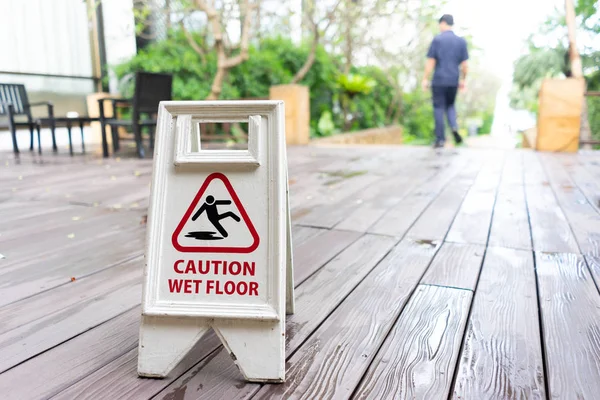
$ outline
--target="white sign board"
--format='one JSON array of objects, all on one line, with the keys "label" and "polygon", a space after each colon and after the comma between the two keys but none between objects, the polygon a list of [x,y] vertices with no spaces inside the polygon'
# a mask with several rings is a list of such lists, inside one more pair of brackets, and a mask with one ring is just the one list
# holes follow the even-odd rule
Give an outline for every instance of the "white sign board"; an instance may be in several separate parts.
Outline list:
[{"label": "white sign board", "polygon": [[[169,101],[160,103],[155,146],[153,179],[148,219],[148,230],[139,353],[138,372],[140,376],[165,377],[209,329],[214,329],[248,381],[284,381],[286,300],[288,313],[293,312],[293,287],[287,168],[284,123],[284,104],[279,101],[225,101],[177,102]],[[214,122],[248,122],[248,150],[210,150],[202,148],[200,124]]]}]

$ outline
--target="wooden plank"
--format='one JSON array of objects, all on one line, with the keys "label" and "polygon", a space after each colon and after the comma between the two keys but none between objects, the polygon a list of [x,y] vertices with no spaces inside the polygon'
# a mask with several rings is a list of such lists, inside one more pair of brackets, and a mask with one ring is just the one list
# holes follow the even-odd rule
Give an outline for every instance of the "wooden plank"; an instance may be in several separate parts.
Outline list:
[{"label": "wooden plank", "polygon": [[41,257],[33,255],[20,263],[13,264],[0,270],[0,306],[5,305],[70,282],[73,278],[77,279],[100,271],[142,254],[145,241],[145,234],[143,228],[134,229],[107,233],[83,242],[87,246],[73,246],[67,253],[65,248],[59,249],[56,254]]},{"label": "wooden plank", "polygon": [[294,281],[298,286],[319,269],[326,263],[359,238],[362,234],[355,232],[351,232],[331,230],[307,240],[294,249]]},{"label": "wooden plank", "polygon": [[94,329],[74,338],[65,344],[56,347],[0,375],[0,391],[6,399],[35,399],[51,397],[111,361],[137,346],[139,327],[140,308],[137,307],[100,326],[103,329]]},{"label": "wooden plank", "polygon": [[564,213],[574,234],[582,254],[589,255],[600,255],[600,213],[598,213],[581,191],[574,185],[569,176],[559,163],[557,158],[550,155],[539,155],[547,172],[551,187],[555,195],[559,205]]},{"label": "wooden plank", "polygon": [[600,256],[585,256],[586,260],[591,272],[592,276],[594,279],[597,287],[600,288]]},{"label": "wooden plank", "polygon": [[[561,160],[564,166],[579,189],[586,197],[591,205],[600,213],[600,185],[598,181],[597,173],[598,169],[596,168],[583,165],[576,159],[564,157],[560,157]],[[596,161],[600,157],[596,156]]]},{"label": "wooden plank", "polygon": [[445,238],[452,223],[462,203],[464,198],[472,184],[477,173],[477,167],[473,166],[468,168],[453,179],[427,207],[406,234],[409,238],[436,241],[440,241]]},{"label": "wooden plank", "polygon": [[[375,269],[288,361],[287,381],[282,385],[265,385],[254,399],[279,398],[291,399],[298,398],[349,398],[361,379],[409,298],[436,251],[434,246],[418,243],[407,239],[400,243]],[[239,395],[231,398],[243,398]]]},{"label": "wooden plank", "polygon": [[439,399],[447,397],[451,388],[452,378],[458,355],[472,297],[472,291],[425,285],[421,285],[413,296],[366,373],[354,396],[358,399],[394,399],[403,398],[426,399]]},{"label": "wooden plank", "polygon": [[[392,247],[394,242],[392,238],[370,235],[365,235],[303,284],[298,287],[296,293],[296,307],[295,314],[288,316],[286,323],[286,354],[290,354],[303,343],[312,333],[363,279],[373,269]],[[180,399],[209,397],[213,394],[220,394],[223,398],[232,399],[238,395],[245,395],[256,390],[257,385],[245,385],[240,375],[226,351],[222,350],[214,359],[198,368],[189,371],[159,394],[159,398],[173,396],[176,392]]]},{"label": "wooden plank", "polygon": [[292,242],[294,247],[298,246],[303,243],[310,239],[322,234],[326,232],[326,229],[308,227],[293,225],[292,228]]},{"label": "wooden plank", "polygon": [[369,173],[363,175],[349,178],[343,182],[343,186],[331,185],[330,191],[335,190],[335,193],[330,193],[316,197],[317,203],[307,208],[307,212],[302,215],[297,217],[296,223],[302,225],[332,229],[338,222],[340,222],[348,212],[356,204],[353,202],[349,203],[348,200],[357,197],[363,190],[367,190],[375,182],[382,181],[382,177]]},{"label": "wooden plank", "polygon": [[[346,296],[375,266],[393,246],[393,239],[370,235],[365,235],[302,284],[296,288],[296,307],[295,314],[287,318],[287,353],[291,352],[290,348],[298,347],[319,325]],[[129,354],[125,354],[119,359],[109,363],[96,373],[92,374],[76,384],[67,391],[62,398],[71,399],[70,394],[76,393],[83,398],[95,399],[94,393],[113,393],[120,398],[128,397],[134,399],[153,397],[157,391],[157,385],[148,385],[145,380],[133,379],[126,372],[135,370],[137,363],[137,350],[132,348]],[[183,381],[185,387],[193,387],[198,380],[203,385],[208,385],[204,374],[205,366],[220,362],[223,366],[216,377],[212,376],[207,378],[215,383],[222,382],[221,377],[229,375],[234,376],[239,384],[243,379],[226,351],[220,351],[187,372],[173,385],[180,386]],[[197,347],[204,348],[209,353],[216,349],[218,344],[213,347],[214,338],[210,336],[201,341]],[[184,358],[185,369],[178,367],[178,371],[186,371],[204,357],[192,356]],[[106,323],[95,330],[104,331]],[[171,380],[165,380],[163,387],[169,384]],[[175,372],[170,377],[178,378]],[[179,393],[186,391],[180,387]],[[137,331],[135,340],[137,344]]]},{"label": "wooden plank", "polygon": [[507,157],[502,175],[502,180],[499,186],[494,209],[489,241],[490,246],[530,250],[532,249],[532,243],[525,194],[523,172],[523,156],[521,152],[511,152]]},{"label": "wooden plank", "polygon": [[143,259],[141,256],[95,274],[73,281],[49,291],[41,293],[1,308],[0,309],[0,333],[4,333],[50,315],[69,309],[76,309],[81,304],[94,299],[102,300],[114,290],[130,284],[136,280],[141,282],[142,274]]},{"label": "wooden plank", "polygon": [[446,169],[450,163],[446,160],[439,160],[435,156],[431,155],[404,167],[404,171],[410,168],[413,173],[409,175],[405,174],[394,178],[394,185],[390,188],[388,178],[378,183],[378,187],[373,190],[363,192],[358,199],[355,200],[356,204],[354,208],[335,227],[336,229],[362,232],[366,232],[373,222],[378,220],[399,203],[404,198],[418,187],[425,181],[427,181]]},{"label": "wooden plank", "polygon": [[575,398],[579,399],[596,398],[600,392],[600,294],[590,275],[583,257],[575,254],[550,254],[536,253],[536,268],[538,280],[546,359],[549,398]]},{"label": "wooden plank", "polygon": [[525,160],[526,182],[525,188],[526,190],[526,198],[530,220],[534,250],[540,252],[562,252],[579,253],[579,249],[575,238],[564,214],[559,206],[545,174],[542,169],[536,154],[524,154]]},{"label": "wooden plank", "polygon": [[466,159],[455,160],[452,166],[446,169],[441,173],[435,176],[430,180],[425,182],[414,191],[404,198],[386,213],[367,230],[370,233],[399,237],[403,237],[413,224],[427,207],[460,170],[467,163]]},{"label": "wooden plank", "polygon": [[504,153],[491,153],[488,160],[484,165],[477,177],[475,182],[467,194],[448,233],[446,240],[450,242],[463,243],[479,244],[483,245],[487,244],[492,216],[496,197],[497,187],[500,180],[504,158]]},{"label": "wooden plank", "polygon": [[421,283],[425,284],[458,288],[474,291],[477,283],[485,250],[484,246],[478,245],[449,243],[444,243],[432,262],[432,264],[423,278]]},{"label": "wooden plank", "polygon": [[544,374],[534,267],[531,251],[489,247],[487,252],[474,300],[457,371],[452,399],[545,399]]}]

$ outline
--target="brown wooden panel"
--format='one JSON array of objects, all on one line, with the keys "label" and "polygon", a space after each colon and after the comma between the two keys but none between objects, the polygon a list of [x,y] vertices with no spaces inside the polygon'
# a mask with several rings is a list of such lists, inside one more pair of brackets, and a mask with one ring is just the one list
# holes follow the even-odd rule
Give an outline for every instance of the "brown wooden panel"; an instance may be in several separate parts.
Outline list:
[{"label": "brown wooden panel", "polygon": [[105,233],[101,236],[80,242],[69,248],[59,248],[55,254],[38,256],[34,254],[21,262],[0,270],[0,305],[5,305],[70,282],[73,278],[77,279],[98,272],[132,258],[143,254],[145,239],[144,229],[136,228],[132,230],[112,231]]},{"label": "brown wooden panel", "polygon": [[502,175],[502,179],[498,191],[495,204],[489,240],[489,245],[493,246],[528,250],[532,249],[531,233],[529,223],[525,193],[523,173],[523,156],[522,152],[511,152],[507,156]]},{"label": "brown wooden panel", "polygon": [[[299,286],[296,292],[296,307],[295,314],[288,316],[286,323],[286,354],[290,354],[303,343],[312,333],[364,278],[386,254],[393,245],[393,239],[385,237],[366,235],[329,263],[316,274]],[[198,368],[192,369],[164,390],[158,397],[167,398],[183,392],[180,398],[214,398],[233,399],[238,396],[243,397],[259,388],[257,384],[246,384],[225,350],[223,350],[214,359]]]},{"label": "brown wooden panel", "polygon": [[545,174],[542,169],[536,154],[532,153],[525,156],[526,184],[526,198],[530,220],[534,250],[541,252],[563,252],[578,253],[579,249],[577,243],[565,216],[557,202],[549,182]]},{"label": "brown wooden panel", "polygon": [[600,295],[596,286],[591,278],[583,256],[572,254],[546,254],[536,253],[536,260],[546,359],[549,398],[594,399],[600,392]]},{"label": "brown wooden panel", "polygon": [[113,291],[130,284],[135,281],[141,281],[142,275],[143,258],[141,256],[89,276],[81,278],[45,292],[27,298],[4,307],[0,308],[0,334],[45,317],[71,308],[77,309],[79,305],[94,299],[102,300]]},{"label": "brown wooden panel", "polygon": [[485,245],[488,240],[489,229],[491,221],[496,195],[497,189],[500,179],[504,162],[504,153],[490,153],[488,160],[478,174],[475,182],[467,194],[450,228],[446,240],[452,242],[463,243],[480,244]]},{"label": "brown wooden panel", "polygon": [[439,241],[445,238],[466,194],[473,183],[477,173],[476,168],[462,173],[455,177],[449,185],[445,187],[420,216],[407,233],[408,238]]},{"label": "brown wooden panel", "polygon": [[600,215],[583,194],[574,184],[564,169],[558,162],[557,158],[550,155],[541,155],[542,162],[547,172],[551,186],[561,208],[565,215],[574,234],[582,254],[591,255],[600,255]]},{"label": "brown wooden panel", "polygon": [[[378,236],[366,235],[353,244],[296,289],[296,313],[287,318],[288,355],[292,346],[298,347],[311,333],[386,254],[393,245],[393,239]],[[145,380],[132,379],[125,372],[135,370],[137,363],[137,350],[132,349],[129,353],[103,367],[99,372],[95,373],[76,384],[66,392],[62,398],[69,399],[69,393],[91,393],[87,398],[93,399],[92,393],[118,393],[117,388],[122,394],[118,397],[135,399],[152,397],[160,388],[168,386],[172,379],[163,381],[162,387],[158,383],[147,384]],[[208,382],[218,383],[227,382],[225,377],[231,377],[239,387],[243,382],[242,376],[226,351],[218,351],[211,358],[199,364],[184,375],[165,393],[177,387],[178,393],[185,392],[182,386],[193,387],[198,384],[210,391]],[[184,359],[177,370],[180,374],[189,369],[203,357],[193,354]],[[197,347],[204,349],[206,355],[217,348],[213,336],[201,340]],[[216,377],[212,371],[207,377],[205,365],[211,367],[217,363],[221,363]],[[177,378],[177,372],[173,372],[170,378]],[[193,390],[188,395],[199,395]],[[106,324],[97,329],[102,331]],[[103,375],[111,377],[104,380]],[[137,331],[135,341],[137,342]]]},{"label": "brown wooden panel", "polygon": [[487,252],[474,300],[457,371],[453,395],[453,399],[545,399],[544,375],[534,267],[531,251],[489,247]]},{"label": "brown wooden panel", "polygon": [[296,285],[299,285],[331,259],[358,239],[361,235],[360,233],[334,230],[330,230],[320,235],[313,237],[298,245],[294,250],[294,281]]},{"label": "brown wooden panel", "polygon": [[593,277],[595,281],[597,287],[600,288],[600,256],[587,256],[585,257]]},{"label": "brown wooden panel", "polygon": [[485,250],[485,246],[477,245],[450,243],[444,243],[432,262],[432,264],[420,283],[442,286],[452,287],[470,290],[474,291],[478,279]]},{"label": "brown wooden panel", "polygon": [[137,342],[139,326],[140,307],[135,308],[102,325],[102,329],[94,329],[46,352],[0,375],[0,391],[7,399],[33,399],[48,398],[64,389],[135,347]]},{"label": "brown wooden panel", "polygon": [[403,237],[420,215],[452,179],[467,163],[468,159],[462,159],[458,160],[454,160],[453,164],[442,172],[436,175],[430,180],[425,182],[398,203],[386,213],[368,229],[368,233],[372,233],[397,237]]},{"label": "brown wooden panel", "polygon": [[[414,191],[424,182],[426,182],[446,169],[450,162],[446,160],[440,160],[432,155],[419,159],[410,158],[411,165],[404,165],[398,172],[398,176],[394,176],[393,185],[390,185],[390,179],[386,179],[382,181],[372,190],[361,193],[360,198],[356,199],[356,205],[344,218],[340,223],[336,225],[336,229],[357,231],[363,232],[367,231],[369,227],[397,205],[401,200]],[[409,167],[413,173],[409,174],[404,173]]]},{"label": "brown wooden panel", "polygon": [[358,399],[397,399],[401,398],[422,399],[439,399],[446,398],[451,388],[453,374],[458,356],[472,296],[472,291],[425,285],[421,285],[414,294],[365,375],[354,397]]}]

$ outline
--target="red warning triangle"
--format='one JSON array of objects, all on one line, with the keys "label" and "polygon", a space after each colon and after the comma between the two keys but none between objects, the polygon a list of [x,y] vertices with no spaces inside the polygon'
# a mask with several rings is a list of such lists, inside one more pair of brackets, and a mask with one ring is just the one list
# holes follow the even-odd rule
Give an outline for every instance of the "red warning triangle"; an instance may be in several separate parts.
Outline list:
[{"label": "red warning triangle", "polygon": [[[250,253],[257,249],[259,242],[259,236],[240,200],[227,177],[221,173],[213,173],[206,178],[172,235],[172,243],[175,249],[181,252],[216,253]],[[248,229],[241,229],[244,225]],[[207,193],[209,187],[213,188]]]}]

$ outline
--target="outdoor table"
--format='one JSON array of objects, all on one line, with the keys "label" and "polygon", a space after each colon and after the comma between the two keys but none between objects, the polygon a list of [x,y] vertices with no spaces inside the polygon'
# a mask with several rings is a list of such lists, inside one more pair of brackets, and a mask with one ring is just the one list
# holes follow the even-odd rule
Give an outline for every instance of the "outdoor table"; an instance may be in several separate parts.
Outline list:
[{"label": "outdoor table", "polygon": [[[78,124],[80,128],[82,141],[82,152],[85,153],[85,149],[84,132],[83,127],[85,123],[99,121],[99,118],[89,117],[53,117],[51,118],[40,118],[36,120],[36,124],[38,136],[38,153],[41,154],[41,135],[40,130],[41,126],[46,126],[53,125],[56,127],[66,127],[68,131],[70,155],[73,156],[72,133],[71,129],[74,124]],[[53,142],[53,151],[58,151],[54,134],[52,138]]]}]

